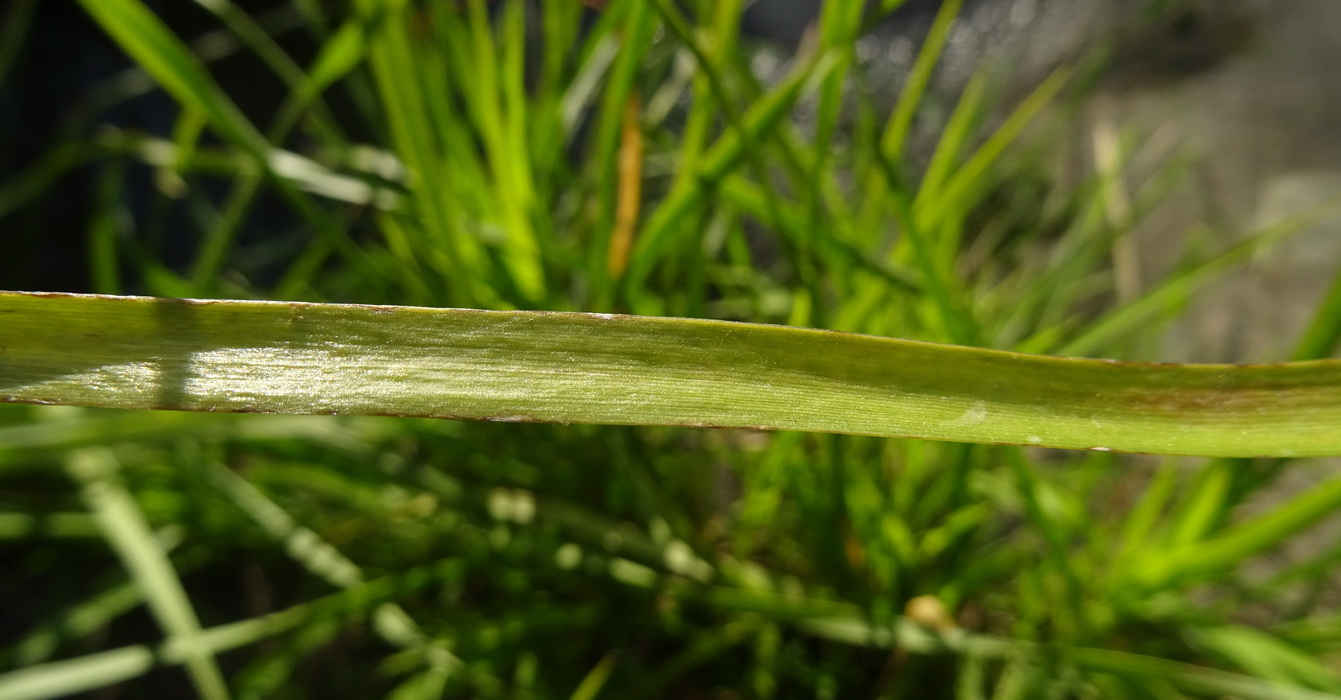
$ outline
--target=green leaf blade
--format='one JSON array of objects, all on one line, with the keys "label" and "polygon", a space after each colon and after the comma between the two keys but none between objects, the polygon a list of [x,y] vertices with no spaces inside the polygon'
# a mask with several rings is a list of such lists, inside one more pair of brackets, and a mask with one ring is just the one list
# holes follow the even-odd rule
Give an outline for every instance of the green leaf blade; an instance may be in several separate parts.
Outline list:
[{"label": "green leaf blade", "polygon": [[787,327],[700,320],[594,314],[267,302],[213,301],[0,292],[0,401],[203,411],[416,416],[463,419],[779,429],[1069,448],[1216,456],[1306,456],[1341,453],[1341,362],[1330,360],[1272,365],[1167,365],[1039,356]]}]

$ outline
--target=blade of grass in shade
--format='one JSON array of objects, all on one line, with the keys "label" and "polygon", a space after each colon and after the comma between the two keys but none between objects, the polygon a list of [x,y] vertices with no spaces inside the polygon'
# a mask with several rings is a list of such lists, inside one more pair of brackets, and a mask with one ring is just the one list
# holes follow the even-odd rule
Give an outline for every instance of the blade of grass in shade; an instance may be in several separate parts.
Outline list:
[{"label": "blade of grass in shade", "polygon": [[742,644],[759,635],[766,623],[756,619],[744,619],[706,630],[685,648],[646,672],[641,681],[642,687],[650,697],[668,695],[674,683],[691,674],[699,668],[713,661],[724,657]]},{"label": "blade of grass in shade", "polygon": [[37,5],[37,0],[17,0],[10,5],[0,29],[0,83],[4,79],[20,50],[24,45],[24,37],[28,35]]},{"label": "blade of grass in shade", "polygon": [[17,175],[0,183],[0,218],[4,218],[33,200],[47,193],[55,182],[61,177],[95,157],[95,152],[83,143],[67,141],[52,148],[45,153],[32,165]]},{"label": "blade of grass in shade", "polygon": [[959,663],[954,683],[955,687],[955,700],[987,700],[983,689],[987,687],[986,666],[986,660],[978,655],[970,654],[964,656]]},{"label": "blade of grass in shade", "polygon": [[1238,473],[1249,465],[1235,464],[1231,461],[1216,461],[1208,464],[1193,474],[1180,501],[1174,505],[1168,517],[1167,534],[1164,542],[1169,548],[1180,549],[1198,543],[1223,525],[1229,509],[1234,505],[1234,482]]},{"label": "blade of grass in shade", "polygon": [[690,213],[700,205],[705,195],[705,182],[717,182],[736,168],[745,156],[745,141],[740,134],[747,134],[751,141],[757,143],[787,115],[804,88],[811,80],[820,79],[836,66],[838,61],[830,54],[799,65],[769,93],[752,105],[742,117],[742,131],[729,130],[700,158],[698,177],[686,180],[683,186],[677,187],[658,206],[648,219],[631,257],[626,279],[630,288],[636,289],[649,274],[669,245],[675,232],[691,218]]},{"label": "blade of grass in shade", "polygon": [[[595,101],[603,78],[611,71],[619,55],[620,42],[617,37],[616,20],[622,18],[618,8],[626,7],[624,2],[605,10],[583,43],[579,56],[578,67],[571,81],[566,87],[560,100],[560,108],[563,146],[571,145],[577,136],[582,119]],[[562,149],[556,145],[555,151]]]},{"label": "blade of grass in shade", "polygon": [[1112,557],[1115,570],[1122,570],[1130,560],[1139,560],[1147,556],[1150,543],[1154,541],[1161,515],[1165,512],[1175,495],[1179,470],[1175,461],[1171,458],[1163,461],[1155,470],[1135,504],[1125,508],[1126,516],[1121,525],[1120,544]]},{"label": "blade of grass in shade", "polygon": [[[741,8],[739,0],[707,4],[699,2],[700,21],[705,23],[711,20],[703,49],[706,61],[696,58],[692,80],[693,90],[691,101],[677,149],[678,165],[676,172],[676,181],[693,177],[711,129],[718,117],[712,97],[714,89],[709,79],[721,82],[721,73],[737,42]],[[692,55],[695,46],[692,40],[692,30],[687,42],[682,28],[680,38]],[[734,107],[730,104],[723,104],[719,106],[734,116]],[[675,30],[677,25],[670,23],[670,29]]]},{"label": "blade of grass in shade", "polygon": [[125,210],[121,196],[126,184],[127,159],[117,158],[107,163],[98,179],[94,213],[90,218],[88,237],[88,254],[91,280],[94,291],[113,294],[121,292],[119,242],[131,221]]},{"label": "blade of grass in shade", "polygon": [[599,695],[610,675],[616,667],[619,657],[618,652],[610,651],[597,664],[584,678],[570,697],[570,700],[595,700]]},{"label": "blade of grass in shade", "polygon": [[1070,79],[1070,71],[1063,69],[1053,73],[1018,106],[1014,109],[1003,123],[993,131],[986,141],[971,154],[945,181],[941,202],[946,206],[964,206],[962,202],[967,193],[985,180],[985,176],[1010,145],[1018,139],[1026,127],[1034,121],[1046,107],[1050,106]]},{"label": "blade of grass in shade", "polygon": [[[842,61],[821,81],[813,139],[815,144],[832,144],[838,131],[839,119],[848,91],[845,86],[850,68],[856,63],[856,40],[866,3],[858,0],[824,3],[819,21],[820,49],[845,55],[846,60]],[[808,320],[811,325],[825,325],[823,295],[813,249],[814,239],[831,238],[824,223],[833,218],[824,208],[824,183],[831,148],[817,148],[806,181],[806,225],[803,229],[804,235],[798,238],[793,254],[800,279],[810,297]],[[756,176],[760,182],[767,182],[767,178]]]},{"label": "blade of grass in shade", "polygon": [[439,666],[432,666],[415,674],[395,688],[386,696],[387,700],[424,700],[443,697],[447,675],[446,669]]},{"label": "blade of grass in shade", "polygon": [[1015,477],[1025,517],[1046,544],[1045,559],[1061,578],[1064,587],[1063,600],[1055,601],[1051,623],[1059,627],[1070,627],[1071,634],[1092,631],[1092,625],[1087,618],[1087,603],[1084,599],[1084,586],[1070,542],[1075,539],[1075,534],[1062,519],[1054,517],[1050,509],[1045,506],[1046,487],[1021,450],[1012,448],[1004,456]]},{"label": "blade of grass in shade", "polygon": [[[327,144],[339,143],[340,137],[336,129],[325,124],[326,110],[319,100],[321,91],[354,68],[363,57],[362,27],[350,21],[325,44],[315,60],[311,76],[306,75],[252,19],[227,2],[197,0],[224,19],[238,36],[242,37],[292,89],[265,136],[270,143],[284,143],[293,127],[315,102],[316,109],[311,124]],[[240,174],[221,212],[206,234],[193,266],[192,283],[199,294],[208,293],[233,245],[236,234],[260,189],[263,173],[259,171]],[[272,155],[270,168],[278,174],[281,169]],[[326,247],[317,244],[308,249]]]},{"label": "blade of grass in shade", "polygon": [[1337,276],[1321,305],[1317,309],[1314,319],[1306,331],[1291,359],[1297,360],[1318,359],[1329,357],[1335,352],[1341,339],[1341,271],[1338,271]]},{"label": "blade of grass in shade", "polygon": [[941,4],[905,82],[878,142],[876,161],[866,179],[866,190],[861,215],[862,231],[878,231],[890,197],[905,185],[900,182],[902,159],[912,133],[913,123],[944,48],[964,0],[949,0]]},{"label": "blade of grass in shade", "polygon": [[[143,592],[134,580],[122,580],[80,602],[68,606],[58,613],[45,620],[11,645],[7,652],[7,660],[14,669],[47,662],[63,644],[83,639],[108,626],[111,622],[144,603]],[[169,525],[154,534],[165,552],[175,549],[183,539],[183,528]],[[100,531],[95,535],[101,537]]]},{"label": "blade of grass in shade", "polygon": [[[694,78],[708,87],[706,91],[696,88],[698,100],[702,100],[711,95],[730,130],[740,141],[744,158],[758,182],[767,182],[769,178],[765,163],[761,156],[764,151],[759,140],[768,134],[767,130],[758,133],[746,128],[738,111],[728,93],[721,71],[721,51],[706,48],[699,40],[698,34],[670,0],[655,0],[654,4],[665,25],[694,58],[698,69]],[[777,209],[774,192],[772,187],[763,189],[763,193],[770,203],[762,220],[769,225],[775,225],[771,213]],[[680,180],[694,179],[695,171],[682,169]],[[718,11],[732,11],[732,7],[724,7]],[[726,31],[735,31],[729,26]],[[833,70],[825,78],[831,77]]]},{"label": "blade of grass in shade", "polygon": [[0,294],[0,401],[205,411],[388,415],[493,420],[787,429],[976,442],[1211,456],[1300,456],[1341,454],[1341,360],[1271,365],[1165,365],[1047,357],[786,327],[685,319],[544,312],[516,312],[269,302],[229,302],[8,292]]},{"label": "blade of grass in shade", "polygon": [[[705,601],[718,608],[757,613],[774,620],[791,620],[802,631],[825,640],[863,647],[896,648],[919,654],[947,654],[972,655],[987,659],[1009,660],[1034,657],[1045,650],[1032,642],[967,633],[959,628],[938,634],[901,616],[884,625],[873,624],[863,609],[843,603],[761,591],[712,587],[702,594]],[[1054,650],[1065,658],[1089,671],[1130,677],[1139,685],[1161,679],[1185,691],[1258,700],[1336,700],[1334,695],[1200,666],[1130,653],[1091,648],[1059,647]]]},{"label": "blade of grass in shade", "polygon": [[313,655],[336,644],[340,634],[345,631],[342,621],[337,619],[308,620],[276,644],[277,649],[256,655],[253,661],[238,671],[232,679],[236,697],[240,700],[261,700],[282,696],[285,683],[300,673],[304,663]]},{"label": "blade of grass in shade", "polygon": [[[821,254],[832,259],[833,267],[841,269],[846,265],[872,273],[888,286],[907,292],[918,293],[921,287],[914,272],[885,262],[846,242],[852,236],[817,236],[816,240],[818,249]],[[744,212],[763,219],[763,209],[770,204],[759,186],[741,177],[733,175],[723,180],[718,191],[721,197]],[[781,200],[771,219],[778,225],[777,234],[794,240],[804,235],[806,216],[797,204]],[[842,227],[842,222],[833,222],[835,227]]]},{"label": "blade of grass in shade", "polygon": [[[219,87],[183,43],[139,0],[80,0],[83,7],[114,40],[161,86],[186,109],[199,111],[219,134],[253,158],[258,167],[267,167],[270,161],[270,146],[227,95]],[[333,219],[283,178],[274,178],[273,182],[280,192],[305,220],[351,263],[373,276],[379,275],[362,250],[349,239]]]},{"label": "blade of grass in shade", "polygon": [[39,537],[56,539],[71,538],[97,538],[101,536],[101,532],[92,517],[82,513],[46,513],[0,512],[0,540],[26,539]]},{"label": "blade of grass in shade", "polygon": [[949,38],[951,29],[964,0],[948,0],[941,5],[910,73],[905,82],[896,106],[882,135],[880,149],[884,158],[891,162],[899,162],[907,145],[914,118],[930,83],[936,65]]},{"label": "blade of grass in shade", "polygon": [[969,80],[937,142],[935,150],[920,181],[913,209],[926,220],[930,210],[934,210],[946,184],[960,166],[965,150],[977,134],[976,128],[986,112],[986,101],[989,76],[986,68],[979,68]]},{"label": "blade of grass in shade", "polygon": [[81,0],[81,5],[116,41],[176,99],[185,106],[200,110],[221,134],[259,159],[263,159],[267,144],[238,108],[216,85],[189,50],[173,35],[140,0]]},{"label": "blade of grass in shade", "polygon": [[1341,696],[1341,680],[1333,669],[1327,668],[1317,657],[1267,633],[1240,625],[1218,627],[1185,631],[1184,635],[1195,646],[1227,659],[1253,675],[1268,681],[1296,685]]},{"label": "blade of grass in shade", "polygon": [[[541,65],[533,89],[533,113],[537,117],[528,121],[528,140],[535,169],[538,173],[550,173],[562,164],[560,145],[563,135],[562,106],[562,90],[571,83],[564,76],[573,56],[581,52],[583,38],[579,33],[582,9],[576,3],[543,3],[539,20],[539,31],[546,38],[542,43]],[[538,186],[543,192],[548,186],[541,181]]]},{"label": "blade of grass in shade", "polygon": [[944,182],[943,189],[934,191],[932,197],[924,198],[920,190],[913,208],[921,226],[940,231],[936,260],[947,269],[951,269],[960,252],[961,227],[957,221],[954,226],[947,226],[943,221],[949,213],[966,213],[974,209],[990,170],[1010,145],[1016,141],[1024,130],[1056,97],[1069,80],[1069,71],[1064,69],[1053,73],[1018,106],[1009,116]]},{"label": "blade of grass in shade", "polygon": [[1278,545],[1335,512],[1341,505],[1341,479],[1332,479],[1311,489],[1263,515],[1232,527],[1210,539],[1193,542],[1134,564],[1128,571],[1127,580],[1144,590],[1153,590],[1202,581],[1220,574],[1251,556]]},{"label": "blade of grass in shade", "polygon": [[433,112],[427,106],[420,65],[413,53],[414,39],[409,32],[412,22],[404,14],[412,10],[404,6],[384,7],[379,3],[364,0],[356,5],[367,23],[367,48],[369,63],[384,111],[385,126],[396,153],[404,164],[415,195],[411,200],[415,215],[437,252],[429,261],[438,263],[438,271],[457,287],[455,297],[466,299],[476,298],[480,283],[470,283],[460,271],[477,269],[483,252],[475,237],[460,230],[458,219],[450,213],[456,203],[455,190],[448,183],[434,126],[427,117]]},{"label": "blade of grass in shade", "polygon": [[545,248],[552,238],[543,231],[541,221],[550,209],[541,205],[536,191],[538,178],[532,159],[528,130],[532,122],[537,122],[544,117],[532,111],[528,99],[526,56],[528,52],[528,21],[524,2],[514,2],[505,5],[499,25],[496,54],[486,41],[492,26],[481,2],[471,8],[479,7],[476,32],[481,38],[476,48],[480,61],[496,60],[495,56],[501,54],[501,80],[497,81],[499,109],[503,118],[502,143],[497,145],[497,152],[490,164],[499,173],[498,198],[505,211],[510,239],[501,252],[520,291],[531,299],[544,299],[546,290],[544,264]]},{"label": "blade of grass in shade", "polygon": [[[269,165],[274,175],[288,180],[301,189],[327,199],[361,205],[372,205],[384,210],[399,211],[404,207],[405,199],[388,189],[376,188],[354,176],[342,173],[291,151],[280,149],[272,149]],[[225,175],[238,175],[240,162],[227,151],[209,148],[197,150],[190,154],[181,153],[174,144],[166,140],[142,136],[132,136],[118,133],[104,136],[100,145],[113,151],[131,155],[148,165],[159,166],[168,165],[185,172]],[[327,242],[323,239],[316,244]]]},{"label": "blade of grass in shade", "polygon": [[73,478],[82,485],[84,499],[92,510],[110,544],[140,588],[144,598],[160,627],[167,635],[182,644],[186,668],[198,694],[207,700],[227,699],[229,695],[223,676],[212,654],[201,638],[201,628],[188,598],[162,546],[155,537],[134,499],[119,481],[119,466],[111,452],[100,448],[90,448],[73,453],[69,458],[68,470]]},{"label": "blade of grass in shade", "polygon": [[194,437],[208,440],[271,441],[299,439],[351,454],[366,455],[370,442],[382,439],[393,426],[375,420],[335,421],[310,416],[270,417],[234,416],[209,416],[179,413],[121,411],[90,413],[86,416],[80,411],[80,417],[55,419],[0,428],[0,470],[31,468],[32,457],[91,446],[135,442],[165,442],[185,437]]},{"label": "blade of grass in shade", "polygon": [[[150,92],[158,88],[148,70],[136,64],[97,84],[89,98],[93,111],[109,110]],[[246,47],[227,28],[201,33],[187,44],[191,54],[206,64],[224,59],[237,53]],[[255,19],[266,32],[277,37],[300,27],[303,23],[302,15],[293,7],[285,5],[256,15]]]},{"label": "blade of grass in shade", "polygon": [[[328,108],[319,98],[319,90],[313,90],[314,79],[309,77],[271,34],[254,18],[227,0],[194,0],[220,19],[231,33],[239,39],[279,77],[292,92],[287,101],[315,102],[309,115],[308,125],[328,147],[338,143],[344,139]],[[278,117],[277,122],[284,123],[294,119],[296,115]],[[280,111],[281,116],[290,111],[291,107],[287,103]],[[284,140],[271,137],[270,142],[278,143]],[[348,38],[337,35],[331,40]],[[345,43],[339,46],[346,49],[349,45]],[[321,54],[328,54],[324,46]]]},{"label": "blade of grass in shade", "polygon": [[[973,317],[965,299],[964,287],[955,268],[938,264],[934,257],[937,238],[948,236],[948,227],[932,230],[924,228],[914,214],[911,203],[904,192],[890,191],[888,195],[894,214],[903,234],[899,242],[891,251],[891,260],[898,260],[900,251],[905,249],[917,268],[922,273],[923,287],[926,293],[922,301],[935,328],[934,338],[967,345],[982,345],[981,329]],[[872,288],[867,294],[874,294],[879,290]]]},{"label": "blade of grass in shade", "polygon": [[1160,658],[1104,649],[1076,649],[1068,651],[1070,660],[1092,672],[1107,673],[1130,679],[1134,687],[1145,688],[1153,681],[1163,680],[1186,692],[1222,697],[1233,697],[1248,700],[1335,700],[1336,695],[1291,685],[1285,685],[1238,674]]},{"label": "blade of grass in shade", "polygon": [[897,169],[902,162],[917,111],[925,94],[963,0],[948,0],[941,4],[915,61],[904,83],[898,100],[879,138],[877,159],[883,162],[883,167],[873,167],[866,178],[866,190],[861,218],[863,225],[861,230],[879,230],[879,224],[889,191],[899,187],[900,183],[892,181],[890,169]]},{"label": "blade of grass in shade", "polygon": [[[217,654],[249,645],[285,632],[315,617],[342,619],[364,614],[381,603],[439,581],[458,578],[463,567],[458,557],[411,569],[395,576],[382,578],[310,603],[302,604],[271,614],[203,630],[199,638],[200,645],[210,654]],[[144,675],[157,667],[182,665],[190,659],[190,649],[180,637],[172,637],[154,646],[136,645],[22,669],[0,674],[0,698],[7,700],[36,700],[69,695],[112,685]]]},{"label": "blade of grass in shade", "polygon": [[[212,481],[248,515],[297,562],[314,575],[339,588],[351,588],[365,581],[359,566],[315,532],[302,526],[288,513],[249,482],[222,464],[212,463],[205,467]],[[428,639],[408,612],[396,604],[387,602],[376,610],[374,627],[389,643],[402,645],[421,646],[428,644]],[[463,665],[456,656],[444,651],[440,654],[452,669]]]},{"label": "blade of grass in shade", "polygon": [[[544,297],[544,279],[539,240],[532,222],[536,207],[533,172],[525,129],[528,117],[523,82],[523,56],[526,31],[521,3],[505,3],[496,21],[499,36],[495,38],[495,27],[483,0],[470,0],[459,30],[459,67],[469,66],[458,78],[464,104],[482,148],[488,194],[483,198],[495,202],[498,222],[506,237],[506,245],[500,246],[499,253],[514,285],[533,304]],[[452,12],[441,12],[439,21],[457,21]]]},{"label": "blade of grass in shade", "polygon": [[71,640],[79,640],[107,627],[112,620],[143,604],[143,596],[138,586],[131,582],[124,582],[116,586],[93,596],[84,602],[68,607],[11,645],[6,651],[7,666],[14,668],[23,668],[47,662],[60,647]]},{"label": "blade of grass in shade", "polygon": [[[10,700],[41,700],[69,695],[114,685],[146,674],[159,665],[181,665],[185,658],[181,644],[174,641],[155,647],[133,646],[17,670],[0,675],[0,696]],[[209,650],[215,653],[247,645],[296,624],[302,616],[282,614],[205,630],[202,640]]]}]

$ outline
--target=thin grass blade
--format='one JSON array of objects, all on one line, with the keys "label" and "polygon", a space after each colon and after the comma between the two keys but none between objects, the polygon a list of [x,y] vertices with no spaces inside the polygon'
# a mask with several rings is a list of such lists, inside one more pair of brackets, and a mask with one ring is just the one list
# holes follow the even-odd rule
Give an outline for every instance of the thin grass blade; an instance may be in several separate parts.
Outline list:
[{"label": "thin grass blade", "polygon": [[67,470],[83,487],[84,498],[92,510],[109,542],[141,589],[150,610],[165,633],[183,645],[187,670],[199,696],[208,700],[224,700],[229,694],[222,673],[203,639],[198,619],[163,547],[155,537],[131,495],[120,482],[115,457],[106,449],[90,448],[72,453]]}]

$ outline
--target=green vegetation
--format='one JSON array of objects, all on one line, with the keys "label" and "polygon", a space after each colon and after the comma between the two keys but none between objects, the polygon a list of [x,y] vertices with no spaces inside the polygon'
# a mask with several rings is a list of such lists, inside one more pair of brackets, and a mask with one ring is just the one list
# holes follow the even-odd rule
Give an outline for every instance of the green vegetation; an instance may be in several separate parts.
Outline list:
[{"label": "green vegetation", "polygon": [[[0,698],[46,697],[126,683],[126,695],[225,697],[456,697],[1311,698],[1340,696],[1341,613],[1329,593],[1341,549],[1302,537],[1341,505],[1341,480],[1282,459],[1206,461],[795,432],[469,422],[406,418],[265,416],[1,405],[0,422]],[[768,85],[753,76],[737,28],[742,2],[614,0],[585,22],[582,3],[352,1],[347,7],[297,0],[288,9],[319,48],[311,61],[296,62],[266,26],[223,0],[204,1],[232,41],[208,45],[256,54],[289,89],[268,123],[254,124],[191,49],[138,0],[82,0],[82,6],[181,108],[170,140],[108,127],[91,143],[61,143],[31,171],[0,185],[0,215],[40,198],[54,171],[91,159],[102,167],[100,210],[89,225],[90,272],[97,291],[175,297],[270,299],[673,316],[779,323],[1039,354],[1148,358],[1161,322],[1200,286],[1303,226],[1290,220],[1214,257],[1195,259],[1133,299],[1118,301],[1110,259],[1130,227],[1109,217],[1110,172],[1069,189],[1030,190],[1048,179],[1036,147],[1066,114],[1071,74],[1054,74],[997,123],[985,118],[997,99],[986,75],[972,81],[929,143],[917,115],[958,2],[946,2],[896,106],[874,104],[855,54],[866,2],[831,0],[809,47]],[[187,318],[182,305],[84,300],[95,313],[52,325],[50,338],[101,318],[105,345],[133,341],[145,313],[171,315],[191,343],[227,329],[228,309],[268,317],[292,307],[241,305]],[[158,207],[185,211],[198,242],[187,265],[165,265],[154,220],[131,237],[121,206],[129,171],[153,167]],[[1299,453],[1326,453],[1336,403],[1325,392],[1297,423]],[[1294,359],[1329,356],[1341,331],[1335,298],[1321,306]],[[267,237],[247,236],[249,225],[278,203],[294,225]],[[1335,395],[1335,364],[1315,363],[1286,370]],[[1136,214],[1156,206],[1168,181],[1159,179],[1130,202]],[[757,353],[802,332],[752,330]],[[1186,427],[1136,413],[1136,432]],[[970,365],[989,355],[959,347],[942,354]],[[20,396],[0,353],[0,392]],[[52,356],[75,362],[80,349],[51,341]],[[144,406],[182,406],[183,395],[149,396]],[[571,329],[593,317],[561,316],[546,328]],[[612,327],[639,330],[662,322],[615,319]],[[39,298],[5,295],[6,313]]]}]

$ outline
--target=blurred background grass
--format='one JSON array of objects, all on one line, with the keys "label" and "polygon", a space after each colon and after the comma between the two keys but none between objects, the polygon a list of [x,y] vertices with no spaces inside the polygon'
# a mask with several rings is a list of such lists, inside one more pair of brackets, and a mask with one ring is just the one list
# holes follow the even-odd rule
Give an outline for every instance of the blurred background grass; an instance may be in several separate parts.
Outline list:
[{"label": "blurred background grass", "polygon": [[[95,697],[954,697],[1326,697],[1341,691],[1333,510],[1341,482],[1319,466],[1261,461],[1210,462],[803,434],[392,420],[122,413],[0,405],[0,697],[45,697],[88,690]],[[828,1],[796,48],[762,44],[740,31],[744,2],[269,2],[13,1],[4,9],[6,161],[0,204],[10,243],[5,288],[660,314],[775,322],[1035,352],[1143,358],[1164,356],[1161,325],[1181,319],[1187,298],[1320,220],[1312,209],[1213,246],[1176,230],[1160,276],[1130,286],[1136,232],[1186,178],[1187,160],[1166,161],[1135,184],[1125,176],[1141,134],[1117,130],[1103,159],[1078,174],[1057,166],[1060,143],[1105,75],[1131,76],[1132,50],[1187,22],[1180,3],[1131,14],[1133,39],[1057,56],[1026,85],[990,61],[954,74],[957,3]],[[1329,357],[1341,326],[1334,295],[1305,309],[1306,326],[1285,355]],[[864,56],[890,26],[913,45],[892,68]],[[1214,63],[1242,49],[1247,24],[1231,20],[1202,53]],[[1158,65],[1202,70],[1175,49]]]}]

